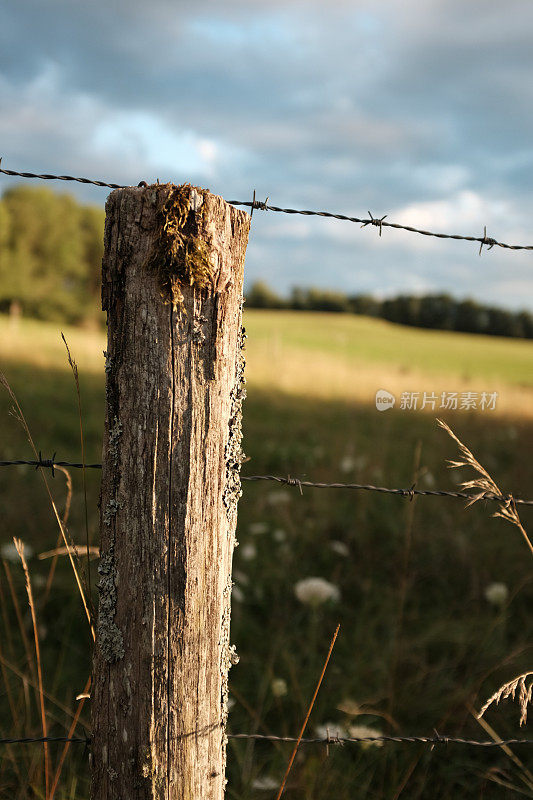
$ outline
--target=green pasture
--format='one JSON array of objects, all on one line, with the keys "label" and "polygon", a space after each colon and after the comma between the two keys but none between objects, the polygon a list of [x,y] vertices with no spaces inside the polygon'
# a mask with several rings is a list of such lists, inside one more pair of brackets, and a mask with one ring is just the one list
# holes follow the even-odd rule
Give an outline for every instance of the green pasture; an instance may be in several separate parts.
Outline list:
[{"label": "green pasture", "polygon": [[[328,727],[332,734],[365,725],[378,733],[445,734],[483,739],[491,738],[471,714],[504,682],[533,667],[530,614],[533,591],[531,559],[518,529],[493,516],[496,504],[478,503],[465,511],[464,502],[445,498],[404,498],[366,492],[289,488],[267,483],[243,483],[235,554],[232,634],[241,662],[231,670],[230,732],[297,735],[337,622],[342,628],[310,722],[309,735]],[[527,390],[533,382],[533,345],[529,342],[402,328],[381,321],[343,315],[248,311],[245,316],[249,381],[244,420],[245,474],[270,474],[387,486],[453,489],[471,475],[467,469],[449,471],[446,460],[457,456],[457,445],[436,425],[434,413],[376,412],[371,391],[376,369],[416,369],[417,373],[462,380],[469,376]],[[18,600],[23,629],[31,644],[32,631],[21,566],[5,546],[16,535],[26,543],[40,633],[50,735],[65,735],[90,671],[89,637],[70,567],[61,556],[48,598],[45,589],[51,561],[37,556],[57,545],[58,531],[39,473],[29,467],[0,467],[0,547],[13,584],[13,594],[4,570],[0,582],[0,737],[40,735],[39,713],[13,596]],[[284,796],[289,800],[364,800],[533,797],[524,768],[532,762],[527,748],[513,748],[519,763],[500,749],[389,744],[301,747]],[[75,387],[57,325],[24,321],[14,330],[7,318],[0,318],[0,366],[17,396],[38,450],[64,460],[80,459],[79,427]],[[519,413],[514,417],[455,411],[441,414],[504,490],[533,498],[533,420]],[[233,800],[251,800],[275,797],[292,745],[229,740],[227,796]],[[65,335],[79,367],[87,460],[99,460],[104,408],[103,333],[65,328]],[[298,375],[290,391],[264,381],[263,359],[282,359],[297,352],[313,381],[320,382],[321,357],[353,366],[354,379],[365,381],[365,364],[370,370],[368,401],[310,396]],[[0,765],[0,798],[42,798],[42,748],[11,745]],[[0,459],[33,458],[23,430],[10,413],[11,401],[3,388],[0,395]],[[82,746],[73,746],[66,759],[57,799],[88,800],[88,759]],[[519,729],[517,704],[509,700],[486,715],[497,737],[528,736],[528,727]],[[335,587],[340,598],[313,606],[301,602],[294,593],[298,581],[319,576]],[[86,537],[81,472],[72,470],[73,494],[68,529],[73,540],[81,545]],[[99,473],[88,470],[88,514],[91,542],[97,543]],[[58,472],[49,482],[61,513],[65,498],[65,476]],[[509,593],[499,606],[487,600],[486,591],[493,583],[503,583]],[[76,733],[90,729],[90,716],[87,702]],[[525,528],[533,531],[533,510],[519,509]],[[97,561],[91,563],[94,602]],[[62,753],[58,744],[51,749],[54,760]]]}]

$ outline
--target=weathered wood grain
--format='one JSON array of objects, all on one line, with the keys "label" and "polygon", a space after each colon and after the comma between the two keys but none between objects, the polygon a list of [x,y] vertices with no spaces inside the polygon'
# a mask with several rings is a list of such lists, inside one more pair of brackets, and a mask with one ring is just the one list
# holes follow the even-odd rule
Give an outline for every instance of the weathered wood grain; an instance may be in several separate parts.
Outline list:
[{"label": "weathered wood grain", "polygon": [[240,480],[243,368],[241,322],[243,272],[250,217],[210,193],[181,186],[175,198],[188,204],[184,233],[205,245],[212,276],[209,287],[179,286],[182,302],[173,307],[165,296],[155,254],[161,243],[161,207],[177,187],[156,185],[113,191],[107,202],[102,298],[109,322],[106,360],[106,414],[101,495],[101,547],[98,631],[94,662],[92,772],[92,800],[220,800],[224,795],[225,737],[228,668],[235,657],[229,639],[232,558]]}]

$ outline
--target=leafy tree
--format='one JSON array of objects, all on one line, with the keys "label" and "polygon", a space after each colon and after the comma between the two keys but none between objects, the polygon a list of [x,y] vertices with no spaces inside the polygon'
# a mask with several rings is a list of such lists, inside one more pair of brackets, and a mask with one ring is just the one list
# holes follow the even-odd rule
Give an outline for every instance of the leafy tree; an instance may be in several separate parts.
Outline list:
[{"label": "leafy tree", "polygon": [[290,308],[297,310],[307,310],[331,312],[347,312],[350,310],[347,296],[340,292],[319,289],[317,288],[304,289],[296,286],[292,291],[290,299],[288,304]]},{"label": "leafy tree", "polygon": [[364,294],[360,294],[358,295],[350,296],[348,299],[348,304],[350,313],[358,314],[368,316],[381,316],[381,302],[370,295]]},{"label": "leafy tree", "polygon": [[104,211],[80,206],[72,196],[52,192],[46,188],[16,187],[4,193],[0,206],[0,308],[6,310],[16,304],[20,305],[24,314],[43,319],[53,319],[77,322],[98,316],[99,275],[101,261]]},{"label": "leafy tree", "polygon": [[456,302],[448,294],[439,294],[437,295],[429,295],[419,298],[417,323],[420,327],[449,330],[453,330],[455,323],[455,310]]},{"label": "leafy tree", "polygon": [[246,306],[252,308],[282,308],[286,306],[285,301],[278,295],[263,281],[256,281],[246,293]]},{"label": "leafy tree", "polygon": [[310,310],[326,312],[343,312],[345,313],[349,311],[349,305],[347,296],[340,292],[310,288],[307,293],[307,306]]},{"label": "leafy tree", "polygon": [[294,287],[291,292],[289,303],[289,308],[296,310],[309,310],[307,304],[308,302],[307,291],[299,287]]}]

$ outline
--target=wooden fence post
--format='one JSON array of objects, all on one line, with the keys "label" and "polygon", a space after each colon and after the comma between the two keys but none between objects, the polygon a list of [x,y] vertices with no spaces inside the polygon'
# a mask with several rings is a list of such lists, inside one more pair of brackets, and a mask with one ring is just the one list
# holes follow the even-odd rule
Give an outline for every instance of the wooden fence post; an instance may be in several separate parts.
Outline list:
[{"label": "wooden fence post", "polygon": [[240,484],[241,405],[244,391],[241,319],[243,274],[250,217],[209,192],[193,187],[167,184],[113,191],[107,201],[102,296],[109,323],[106,362],[106,410],[100,514],[101,540],[99,613],[92,698],[93,740],[91,750],[93,800],[220,800],[224,795],[228,668],[237,659],[229,642],[231,567]]}]

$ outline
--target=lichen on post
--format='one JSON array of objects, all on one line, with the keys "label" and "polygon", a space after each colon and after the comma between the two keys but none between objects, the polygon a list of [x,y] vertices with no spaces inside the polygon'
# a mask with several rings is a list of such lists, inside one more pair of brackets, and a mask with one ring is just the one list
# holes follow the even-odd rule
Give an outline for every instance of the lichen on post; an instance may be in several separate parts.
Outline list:
[{"label": "lichen on post", "polygon": [[244,391],[241,315],[244,261],[250,217],[201,188],[167,184],[113,191],[107,201],[102,296],[108,319],[108,343],[106,353],[106,411],[100,512],[101,541],[99,621],[94,663],[92,769],[92,800],[154,800],[222,800],[225,783],[225,725],[227,713],[227,672],[237,658],[229,636],[232,552],[234,546],[237,502],[240,495],[241,408]]}]

